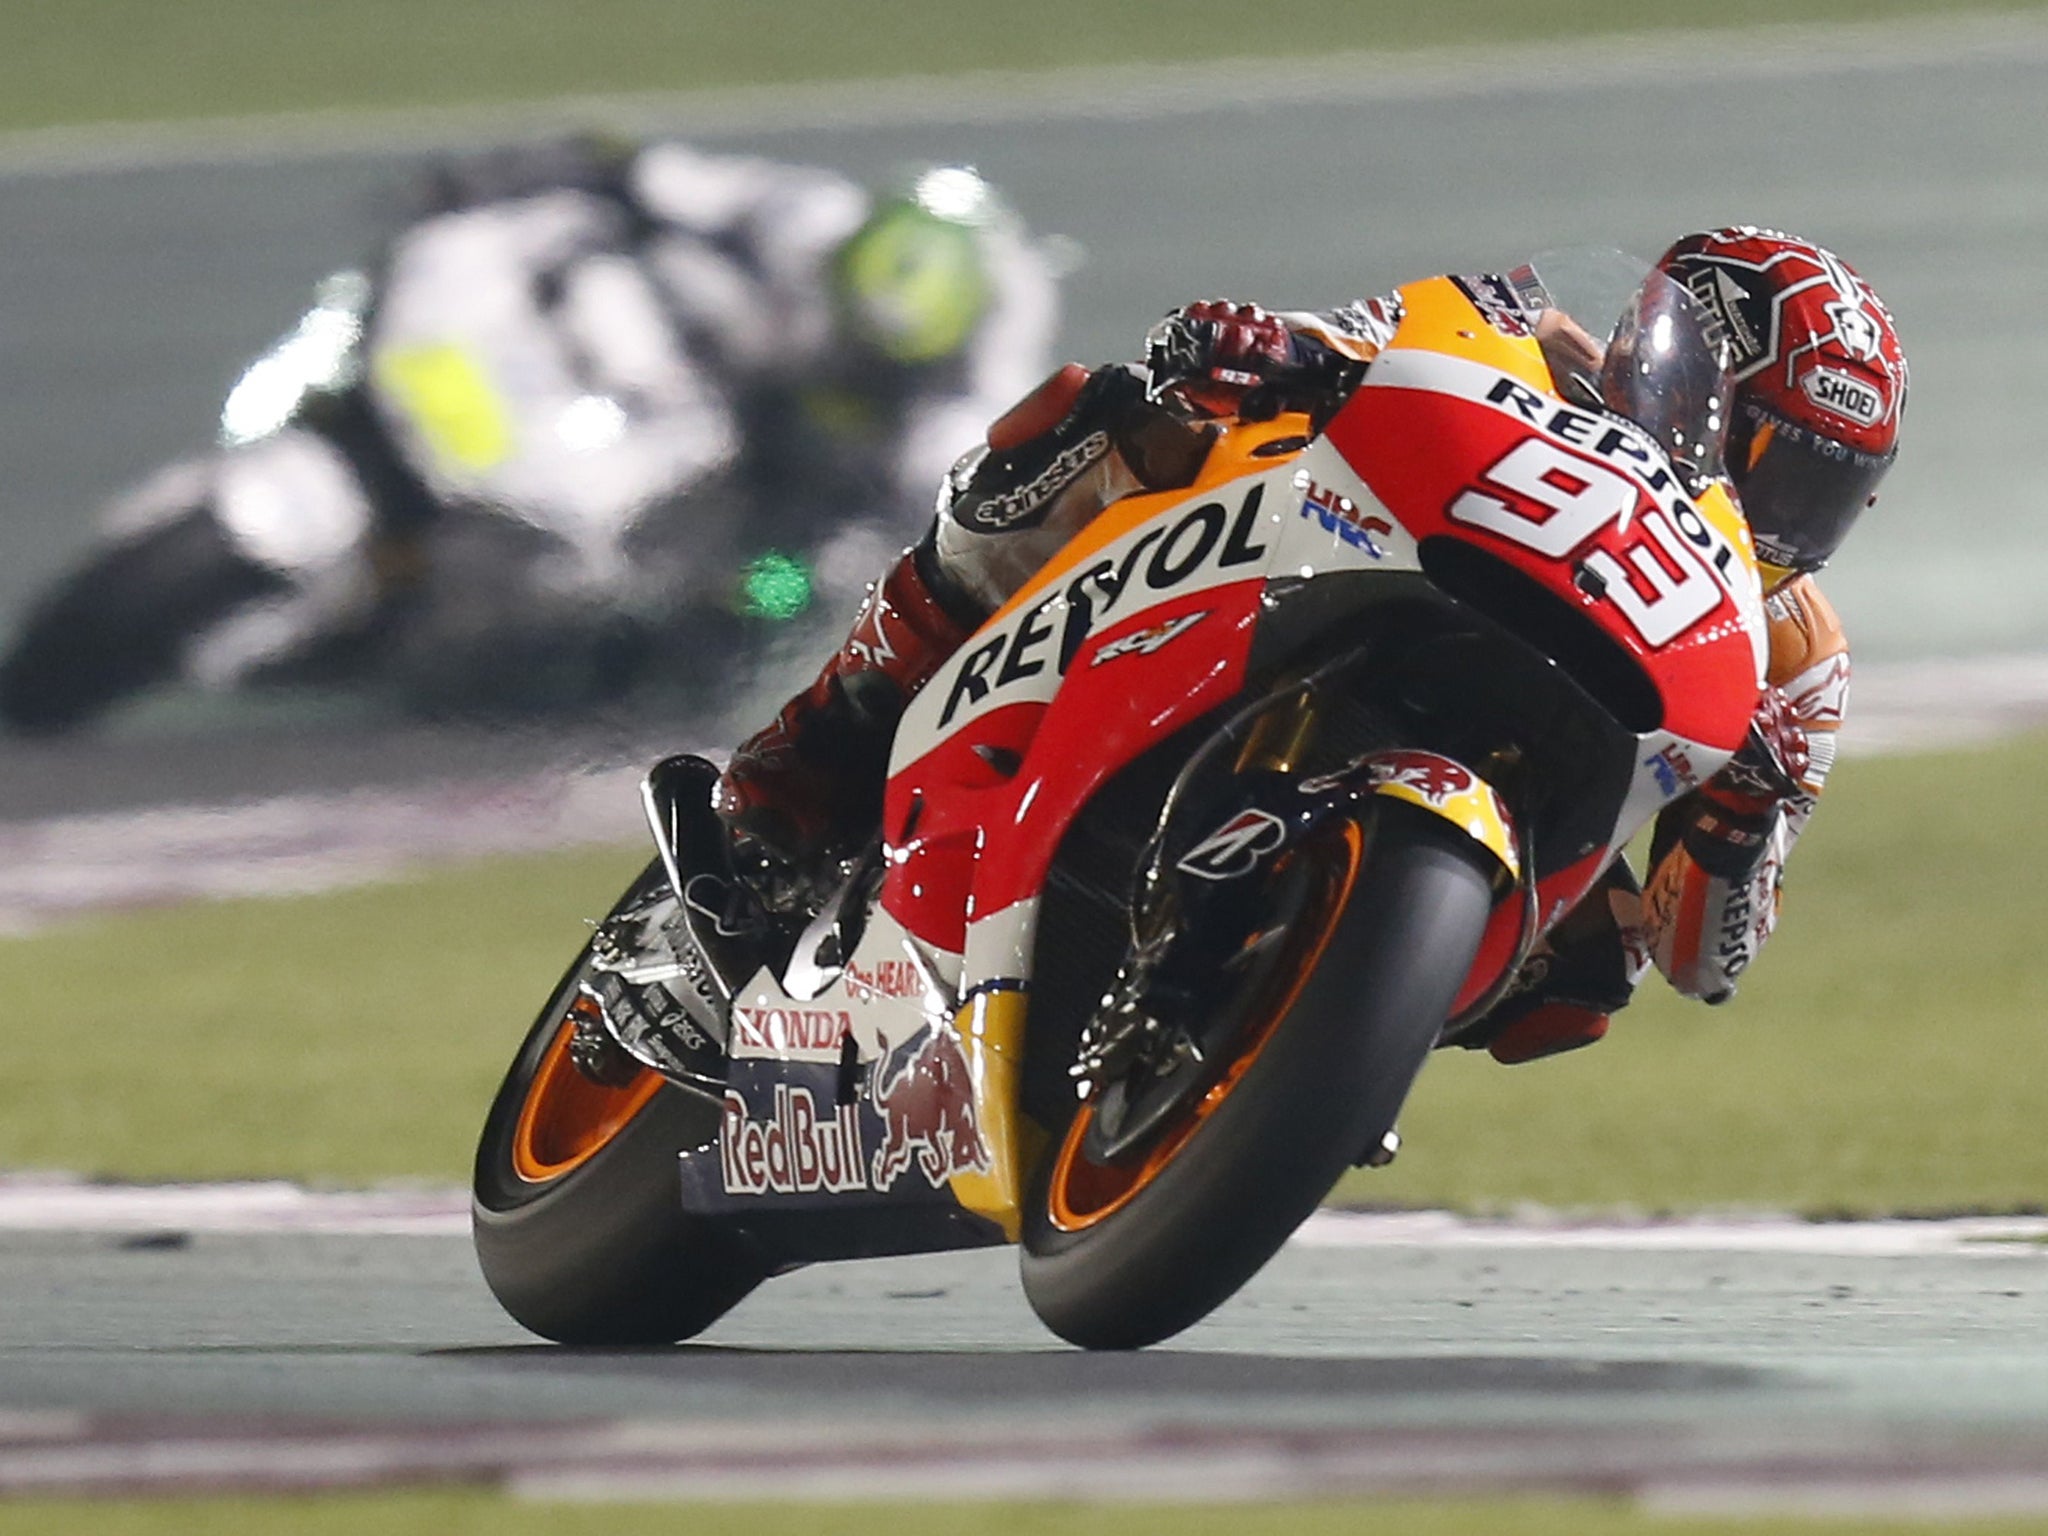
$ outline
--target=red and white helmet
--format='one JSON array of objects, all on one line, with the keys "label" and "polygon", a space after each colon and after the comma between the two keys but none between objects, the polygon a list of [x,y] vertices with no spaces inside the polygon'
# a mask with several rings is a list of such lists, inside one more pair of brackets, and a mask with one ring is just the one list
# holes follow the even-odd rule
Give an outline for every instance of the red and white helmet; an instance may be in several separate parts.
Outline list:
[{"label": "red and white helmet", "polygon": [[1794,236],[1743,226],[1685,236],[1657,262],[1697,300],[1710,329],[1727,347],[1736,388],[1726,462],[1763,562],[1796,572],[1817,570],[1834,554],[1895,458],[1908,384],[1906,360],[1889,313],[1868,284],[1832,252]]}]

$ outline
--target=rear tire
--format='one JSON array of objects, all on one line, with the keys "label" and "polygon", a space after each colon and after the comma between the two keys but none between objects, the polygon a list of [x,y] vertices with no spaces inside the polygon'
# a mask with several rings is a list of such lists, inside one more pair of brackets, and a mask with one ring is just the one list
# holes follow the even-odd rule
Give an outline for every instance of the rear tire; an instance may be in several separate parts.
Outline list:
[{"label": "rear tire", "polygon": [[1286,957],[1248,985],[1263,995],[1226,997],[1218,1006],[1245,1008],[1250,1024],[1237,1035],[1241,1048],[1221,1079],[1141,1150],[1108,1164],[1092,1163],[1084,1147],[1088,1106],[1041,1162],[1024,1213],[1022,1280],[1037,1315],[1059,1336],[1090,1349],[1130,1349],[1157,1342],[1197,1322],[1248,1281],[1317,1205],[1341,1173],[1390,1130],[1477,952],[1492,906],[1491,872],[1484,852],[1442,818],[1392,802],[1381,802],[1370,822],[1329,822],[1262,875],[1276,890],[1309,860],[1321,894],[1289,925]]},{"label": "rear tire", "polygon": [[[516,1321],[537,1334],[570,1345],[648,1345],[690,1338],[717,1320],[765,1278],[768,1266],[740,1239],[683,1211],[677,1156],[719,1134],[720,1106],[644,1070],[623,1086],[607,1089],[584,1078],[566,1058],[566,1039],[588,950],[567,972],[529,1033],[489,1112],[476,1157],[472,1195],[473,1234],[480,1265],[493,1294]],[[628,893],[619,907],[647,897],[665,879],[656,863]]]}]

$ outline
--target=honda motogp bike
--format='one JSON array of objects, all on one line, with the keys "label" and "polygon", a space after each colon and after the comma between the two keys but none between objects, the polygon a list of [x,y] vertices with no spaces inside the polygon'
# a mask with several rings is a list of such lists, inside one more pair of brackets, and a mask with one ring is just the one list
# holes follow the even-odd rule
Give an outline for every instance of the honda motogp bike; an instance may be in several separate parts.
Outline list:
[{"label": "honda motogp bike", "polygon": [[1119,500],[1085,528],[959,650],[910,704],[895,734],[880,833],[799,935],[765,939],[733,901],[729,840],[708,805],[717,770],[699,758],[670,758],[645,783],[658,856],[596,931],[539,1016],[491,1108],[475,1164],[474,1231],[485,1277],[513,1318],[564,1343],[643,1343],[694,1336],[771,1275],[814,1261],[1019,1242],[1025,1295],[1050,1329],[1092,1349],[1142,1347],[1197,1322],[1252,1277],[1351,1166],[1388,1160],[1397,1117],[1431,1048],[1470,1038],[1538,945],[1661,808],[1717,770],[1742,744],[1761,691],[1765,635],[1755,554],[1717,466],[1726,375],[1683,293],[1651,275],[1614,328],[1598,378],[1553,371],[1527,317],[1550,297],[1526,267],[1505,278],[1438,278],[1403,289],[1399,330],[1333,410],[1218,422],[1187,485]]}]

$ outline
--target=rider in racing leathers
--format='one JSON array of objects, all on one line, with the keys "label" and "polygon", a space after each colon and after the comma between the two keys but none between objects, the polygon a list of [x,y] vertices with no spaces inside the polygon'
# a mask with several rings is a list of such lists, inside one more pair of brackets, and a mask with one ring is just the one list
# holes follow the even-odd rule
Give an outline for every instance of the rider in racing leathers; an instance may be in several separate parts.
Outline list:
[{"label": "rider in racing leathers", "polygon": [[[934,481],[999,409],[1039,376],[1058,314],[1054,266],[978,173],[966,167],[934,167],[881,196],[828,169],[704,151],[670,140],[616,153],[593,141],[575,141],[445,166],[437,178],[437,211],[394,243],[384,284],[422,290],[405,301],[429,337],[467,329],[474,289],[504,273],[531,290],[515,322],[550,331],[575,370],[629,389],[656,387],[665,374],[699,370],[724,398],[731,420],[695,423],[694,438],[728,438],[765,426],[830,441],[852,463],[860,491],[923,504]],[[380,300],[381,344],[397,345],[394,295]],[[641,430],[651,441],[670,430],[653,424]],[[633,296],[603,287],[631,282]],[[502,328],[507,315],[477,316]]]},{"label": "rider in racing leathers", "polygon": [[[1597,1041],[1653,962],[1682,994],[1723,1002],[1774,927],[1784,862],[1813,810],[1832,761],[1848,685],[1848,651],[1838,620],[1811,575],[1831,557],[1895,456],[1908,376],[1890,315],[1866,283],[1831,253],[1800,239],[1744,227],[1691,235],[1676,242],[1657,263],[1692,294],[1731,359],[1737,389],[1726,461],[1764,565],[1769,642],[1767,682],[1748,741],[1727,767],[1665,809],[1653,830],[1648,881],[1640,887],[1624,860],[1555,928],[1493,1013],[1459,1038],[1510,1063]],[[757,852],[770,872],[813,865],[875,823],[890,731],[904,704],[967,635],[1088,519],[1124,494],[1174,482],[1173,447],[1140,369],[1067,366],[1005,415],[947,478],[935,527],[874,586],[846,644],[774,723],[738,748],[719,786],[718,806],[742,849]],[[1237,410],[1254,390],[1331,405],[1393,335],[1401,310],[1396,296],[1321,314],[1283,314],[1221,301],[1190,305],[1163,320],[1150,337],[1150,378],[1218,415]],[[1460,280],[1538,335],[1556,370],[1599,365],[1600,347],[1559,310],[1537,310],[1505,279]]]},{"label": "rider in racing leathers", "polygon": [[[993,416],[1043,375],[1057,319],[1057,264],[972,169],[936,166],[878,195],[831,171],[658,141],[633,149],[580,140],[512,149],[437,167],[367,274],[345,274],[296,332],[244,376],[223,411],[221,450],[159,474],[116,509],[117,537],[133,541],[180,518],[256,598],[202,619],[161,667],[221,688],[290,668],[337,633],[358,632],[431,666],[435,650],[489,664],[517,689],[544,657],[501,650],[551,602],[564,614],[644,614],[656,623],[689,607],[801,602],[803,591],[734,591],[762,547],[816,573],[837,555],[849,588],[918,526],[934,484]],[[58,728],[110,698],[16,657],[0,673],[0,715],[22,728]],[[466,661],[450,654],[447,675],[459,695]],[[95,643],[89,622],[56,649]]]}]

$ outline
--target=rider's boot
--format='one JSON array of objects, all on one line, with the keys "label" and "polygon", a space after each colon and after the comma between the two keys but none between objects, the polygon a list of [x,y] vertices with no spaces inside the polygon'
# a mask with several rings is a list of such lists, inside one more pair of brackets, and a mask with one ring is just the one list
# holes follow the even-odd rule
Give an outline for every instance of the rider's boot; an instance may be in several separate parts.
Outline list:
[{"label": "rider's boot", "polygon": [[1508,1065],[1520,1064],[1587,1046],[1604,1037],[1611,1021],[1608,1013],[1580,1004],[1540,1001],[1505,1024],[1486,1047],[1495,1060]]},{"label": "rider's boot", "polygon": [[1593,889],[1552,931],[1526,963],[1513,989],[1489,1014],[1460,1035],[1458,1044],[1485,1049],[1502,1064],[1520,1064],[1594,1044],[1607,1033],[1611,1014],[1626,1006],[1648,964],[1637,924],[1641,899],[1639,887],[1624,863],[1618,861]]},{"label": "rider's boot", "polygon": [[889,741],[907,703],[976,627],[959,603],[943,603],[925,569],[930,541],[903,554],[869,593],[847,637],[810,686],[787,703],[773,722],[738,746],[718,784],[714,804],[733,836],[736,851],[760,897],[771,910],[786,910],[799,900],[828,859],[847,852],[880,822]]}]

